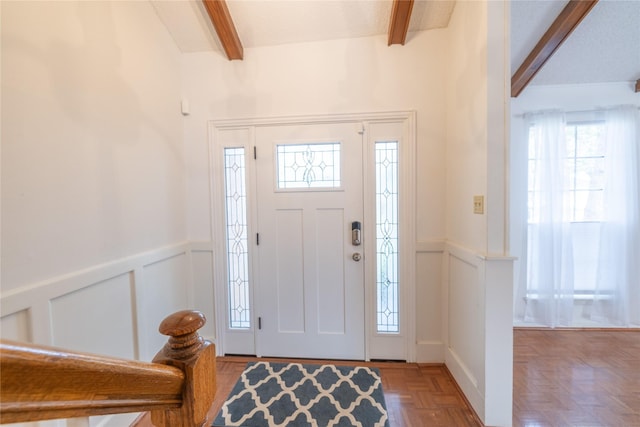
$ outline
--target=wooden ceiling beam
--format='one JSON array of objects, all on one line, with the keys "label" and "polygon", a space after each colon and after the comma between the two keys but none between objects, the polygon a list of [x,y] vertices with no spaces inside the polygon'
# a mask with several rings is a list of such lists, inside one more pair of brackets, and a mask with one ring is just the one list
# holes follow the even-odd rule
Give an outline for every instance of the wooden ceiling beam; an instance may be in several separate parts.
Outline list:
[{"label": "wooden ceiling beam", "polygon": [[598,0],[570,0],[521,65],[511,79],[511,96],[516,97],[520,94],[538,72],[595,5]]},{"label": "wooden ceiling beam", "polygon": [[388,45],[399,44],[404,45],[406,40],[414,0],[394,0],[392,10],[388,34]]},{"label": "wooden ceiling beam", "polygon": [[232,60],[236,59],[243,60],[243,48],[227,6],[225,0],[202,0],[205,7],[228,59]]}]

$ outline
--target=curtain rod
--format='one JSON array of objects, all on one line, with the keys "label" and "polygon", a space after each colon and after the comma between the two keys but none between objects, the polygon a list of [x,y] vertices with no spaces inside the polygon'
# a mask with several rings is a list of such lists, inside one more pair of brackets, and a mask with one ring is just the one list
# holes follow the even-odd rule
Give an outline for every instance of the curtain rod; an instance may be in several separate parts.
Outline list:
[{"label": "curtain rod", "polygon": [[[606,110],[611,108],[609,106],[608,108],[584,110],[570,111],[562,111],[563,113],[568,114],[592,113],[598,113],[603,112]],[[543,111],[554,111],[554,109],[545,109],[541,110],[524,113],[521,113],[513,115],[512,116],[512,117],[521,118],[525,116],[526,114],[535,113]],[[639,106],[635,108],[640,111],[640,106]],[[627,105],[631,105],[633,104],[625,104]]]}]

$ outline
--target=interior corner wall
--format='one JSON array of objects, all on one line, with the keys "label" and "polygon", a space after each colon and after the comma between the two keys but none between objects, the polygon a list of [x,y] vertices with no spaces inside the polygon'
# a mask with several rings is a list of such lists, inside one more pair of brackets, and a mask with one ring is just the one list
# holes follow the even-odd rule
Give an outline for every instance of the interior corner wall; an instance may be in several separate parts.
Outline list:
[{"label": "interior corner wall", "polygon": [[190,245],[186,244],[186,181],[180,101],[180,53],[149,2],[111,2],[57,1],[53,2],[1,2],[1,150],[1,247],[1,324],[3,337],[122,357],[149,360],[166,340],[156,332],[161,317],[188,306],[190,281],[207,276],[206,270],[193,275],[191,267],[199,262]]},{"label": "interior corner wall", "polygon": [[457,2],[448,28],[450,40],[449,72],[447,82],[448,93],[446,106],[447,116],[446,177],[446,235],[448,240],[465,247],[481,251],[485,251],[487,239],[487,227],[485,215],[473,214],[473,195],[487,195],[487,186],[486,156],[487,148],[487,50],[486,5],[483,1]]},{"label": "interior corner wall", "polygon": [[[245,49],[243,61],[228,61],[220,52],[184,53],[182,66],[184,95],[190,106],[190,114],[185,120],[185,140],[187,144],[189,240],[205,241],[212,239],[211,220],[211,205],[219,202],[211,199],[207,122],[212,120],[415,110],[417,114],[417,215],[416,256],[420,261],[416,287],[420,300],[416,301],[418,356],[422,362],[442,362],[444,356],[440,310],[441,285],[440,274],[444,228],[444,188],[445,88],[447,48],[445,30],[432,30],[410,34],[405,46],[388,46],[384,36],[314,42]],[[425,313],[426,308],[436,310]]]},{"label": "interior corner wall", "polygon": [[[446,215],[447,219],[445,252],[443,260],[444,326],[446,346],[445,362],[476,412],[486,425],[510,426],[512,422],[512,365],[513,361],[512,314],[512,259],[508,255],[507,234],[507,207],[508,99],[507,47],[508,43],[508,2],[468,1],[457,3],[448,28],[450,57],[447,82]],[[484,213],[475,214],[473,209],[474,196],[484,196]]]}]

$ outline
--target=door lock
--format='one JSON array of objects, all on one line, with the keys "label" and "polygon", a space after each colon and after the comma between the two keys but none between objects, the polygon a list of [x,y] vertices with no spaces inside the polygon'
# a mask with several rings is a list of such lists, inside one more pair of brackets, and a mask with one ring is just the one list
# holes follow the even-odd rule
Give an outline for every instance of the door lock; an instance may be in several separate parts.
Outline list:
[{"label": "door lock", "polygon": [[353,246],[357,246],[361,245],[361,224],[359,221],[356,221],[352,222],[352,244]]},{"label": "door lock", "polygon": [[360,253],[356,252],[354,254],[353,252],[352,259],[357,262],[361,260],[362,257]]}]

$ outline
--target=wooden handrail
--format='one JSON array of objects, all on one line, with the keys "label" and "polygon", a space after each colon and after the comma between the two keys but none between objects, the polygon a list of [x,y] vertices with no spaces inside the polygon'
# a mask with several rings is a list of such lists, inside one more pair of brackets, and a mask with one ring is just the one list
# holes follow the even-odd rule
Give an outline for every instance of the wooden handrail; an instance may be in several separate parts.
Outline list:
[{"label": "wooden handrail", "polygon": [[169,341],[150,363],[71,352],[58,349],[2,340],[0,346],[0,424],[9,423],[132,412],[151,411],[152,419],[156,427],[201,427],[206,420],[206,415],[215,394],[215,352],[214,345],[200,337],[196,331],[206,322],[202,313],[191,311],[182,311],[167,317],[160,326],[160,332],[170,336]]}]

